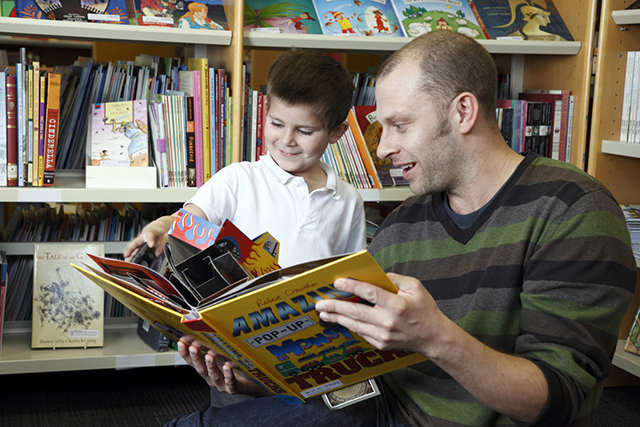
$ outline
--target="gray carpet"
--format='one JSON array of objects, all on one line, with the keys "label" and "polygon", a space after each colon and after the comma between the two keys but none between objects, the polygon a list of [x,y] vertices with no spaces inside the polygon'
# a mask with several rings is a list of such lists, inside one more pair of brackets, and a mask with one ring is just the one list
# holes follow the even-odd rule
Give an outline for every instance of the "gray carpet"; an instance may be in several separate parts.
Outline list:
[{"label": "gray carpet", "polygon": [[[55,373],[9,375],[0,376],[0,427],[45,427],[54,426],[77,427],[158,427],[177,416],[194,412],[208,397],[208,386],[190,366],[142,368],[126,370],[104,370]],[[596,427],[632,427],[640,425],[640,387],[618,387],[604,389],[596,419]]]}]

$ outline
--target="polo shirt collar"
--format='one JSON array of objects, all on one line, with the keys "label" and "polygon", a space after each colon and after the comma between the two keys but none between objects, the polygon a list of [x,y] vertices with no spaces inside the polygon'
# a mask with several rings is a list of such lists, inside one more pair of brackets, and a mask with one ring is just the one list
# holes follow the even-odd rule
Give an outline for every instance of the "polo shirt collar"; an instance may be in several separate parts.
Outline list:
[{"label": "polo shirt collar", "polygon": [[[304,179],[303,178],[297,177],[280,168],[268,151],[267,154],[260,157],[260,159],[264,164],[267,170],[274,175],[278,182],[285,185],[296,178]],[[325,189],[331,193],[331,197],[335,199],[339,199],[339,195],[337,192],[337,175],[331,166],[320,160],[319,165],[326,175],[327,179]]]}]

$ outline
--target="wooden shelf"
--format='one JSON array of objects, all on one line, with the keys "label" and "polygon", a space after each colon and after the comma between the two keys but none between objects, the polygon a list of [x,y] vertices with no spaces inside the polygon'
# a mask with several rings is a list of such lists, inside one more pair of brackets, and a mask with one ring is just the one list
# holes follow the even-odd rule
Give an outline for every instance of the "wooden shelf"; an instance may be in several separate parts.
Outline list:
[{"label": "wooden shelf", "polygon": [[636,9],[634,10],[622,10],[612,11],[612,17],[616,25],[633,24],[640,24],[640,9]]},{"label": "wooden shelf", "polygon": [[629,143],[618,141],[603,140],[602,145],[601,152],[606,154],[610,154],[627,157],[640,158],[640,144]]},{"label": "wooden shelf", "polygon": [[636,376],[640,377],[640,355],[636,355],[625,350],[624,351],[624,346],[626,341],[626,339],[618,340],[613,360],[613,365],[630,373]]},{"label": "wooden shelf", "polygon": [[[387,53],[394,52],[409,42],[411,38],[399,37],[378,37],[348,36],[339,35],[333,36],[315,35],[280,34],[261,32],[244,32],[244,48],[286,49],[293,47],[359,53]],[[581,42],[555,42],[500,40],[482,40],[478,41],[491,53],[502,54],[533,54],[556,55],[576,55],[580,50]]]},{"label": "wooden shelf", "polygon": [[9,35],[63,39],[99,41],[111,41],[131,43],[191,44],[202,45],[220,45],[229,46],[231,42],[231,31],[208,31],[162,27],[109,24],[82,22],[47,20],[25,19],[0,17],[0,33]]},{"label": "wooden shelf", "polygon": [[[24,324],[29,323],[28,327],[6,329],[2,338],[2,354],[0,358],[0,375],[7,374],[70,371],[101,369],[123,369],[137,367],[164,366],[172,366],[186,364],[176,351],[170,350],[166,352],[155,352],[136,334],[137,318],[125,319],[125,323],[105,324],[105,338],[103,347],[82,349],[66,348],[54,350],[50,349],[31,349],[31,339],[30,322],[7,322],[10,327],[12,323]],[[113,319],[117,321],[123,319]]]}]

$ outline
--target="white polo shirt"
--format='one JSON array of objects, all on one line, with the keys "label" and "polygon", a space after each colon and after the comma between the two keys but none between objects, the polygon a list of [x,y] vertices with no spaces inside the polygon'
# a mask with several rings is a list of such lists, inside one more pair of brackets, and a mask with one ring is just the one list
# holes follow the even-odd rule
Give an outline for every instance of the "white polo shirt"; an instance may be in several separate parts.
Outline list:
[{"label": "white polo shirt", "polygon": [[213,175],[185,205],[192,203],[204,211],[210,223],[221,224],[227,217],[252,240],[266,231],[280,242],[279,265],[285,267],[308,261],[339,254],[354,252],[365,248],[365,223],[363,201],[357,190],[349,184],[338,178],[334,170],[321,160],[319,165],[327,175],[327,185],[310,193],[303,177],[294,176],[280,168],[268,153],[255,162],[244,162],[231,164]]}]

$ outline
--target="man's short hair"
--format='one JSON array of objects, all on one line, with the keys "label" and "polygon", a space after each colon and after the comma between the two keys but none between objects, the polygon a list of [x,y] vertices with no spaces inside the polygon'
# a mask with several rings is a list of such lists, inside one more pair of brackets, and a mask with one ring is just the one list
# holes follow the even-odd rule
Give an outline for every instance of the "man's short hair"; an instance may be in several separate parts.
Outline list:
[{"label": "man's short hair", "polygon": [[443,110],[448,108],[452,100],[461,93],[470,92],[478,99],[481,114],[487,119],[495,116],[497,89],[497,70],[492,57],[484,47],[470,37],[451,31],[434,31],[416,38],[396,52],[382,65],[378,73],[378,80],[389,74],[399,65],[414,62],[419,64],[421,73],[420,89],[434,100],[436,106]]},{"label": "man's short hair", "polygon": [[279,56],[272,63],[269,72],[267,90],[267,104],[274,97],[292,106],[302,105],[312,107],[322,119],[323,127],[332,130],[345,120],[352,105],[354,88],[352,76],[343,64],[326,54],[318,51],[293,49]]}]

